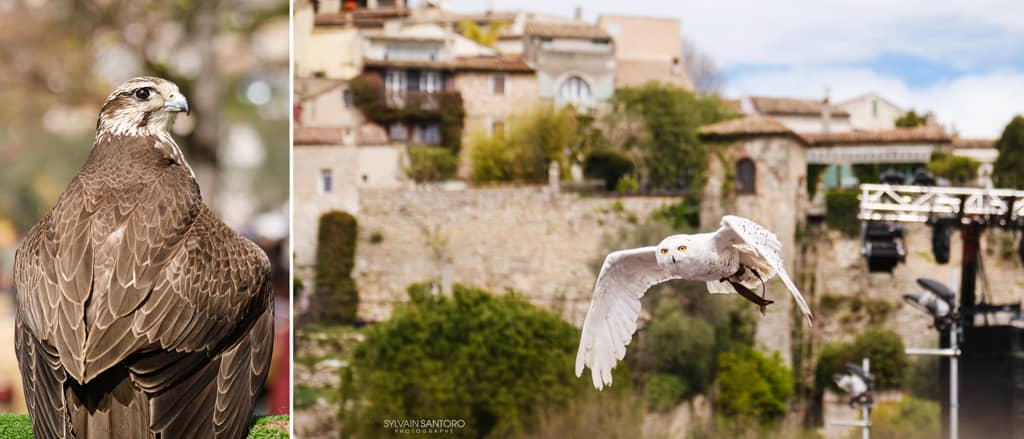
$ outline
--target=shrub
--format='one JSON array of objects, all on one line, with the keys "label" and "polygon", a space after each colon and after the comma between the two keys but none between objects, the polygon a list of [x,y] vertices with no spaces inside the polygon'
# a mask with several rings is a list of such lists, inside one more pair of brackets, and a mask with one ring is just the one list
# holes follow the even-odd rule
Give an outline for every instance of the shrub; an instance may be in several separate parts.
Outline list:
[{"label": "shrub", "polygon": [[655,210],[652,214],[654,218],[671,224],[674,229],[694,229],[699,227],[699,201],[691,197],[682,197],[679,202],[662,206]]},{"label": "shrub", "polygon": [[404,170],[407,176],[418,183],[438,181],[449,179],[455,175],[457,167],[458,159],[449,148],[441,147],[434,147],[422,145],[416,145],[407,147],[408,165]]},{"label": "shrub", "polygon": [[[410,302],[396,308],[391,319],[368,328],[365,341],[356,348],[348,374],[342,376],[342,394],[344,401],[340,414],[345,436],[366,437],[384,437],[390,434],[381,427],[385,419],[464,419],[467,425],[458,434],[469,437],[500,437],[521,435],[535,426],[539,411],[563,408],[591,383],[589,378],[577,379],[572,372],[580,331],[556,315],[513,294],[497,297],[478,289],[455,284],[451,298],[434,295],[427,284],[409,287]],[[619,367],[616,371],[616,387],[629,387]]]},{"label": "shrub", "polygon": [[861,334],[851,343],[840,343],[825,345],[819,354],[815,372],[816,393],[820,396],[826,387],[838,391],[832,380],[832,374],[845,372],[847,363],[861,364],[861,360],[866,357],[870,359],[870,371],[876,378],[876,387],[880,389],[889,389],[901,387],[905,376],[908,362],[902,341],[898,334],[890,330],[871,329]]},{"label": "shrub", "polygon": [[332,211],[322,215],[319,220],[318,239],[316,254],[316,273],[315,290],[311,305],[314,320],[326,324],[346,324],[355,321],[358,304],[358,294],[354,280],[350,276],[354,263],[357,233],[357,223],[355,218],[346,212]]},{"label": "shrub", "polygon": [[970,181],[976,178],[980,162],[967,157],[956,156],[951,154],[946,154],[939,152],[934,152],[930,161],[927,165],[927,169],[935,176],[945,178],[956,184],[962,184]]},{"label": "shrub", "polygon": [[853,343],[853,349],[858,355],[858,359],[865,357],[869,358],[871,373],[875,375],[877,388],[888,389],[901,387],[908,363],[903,342],[899,335],[890,330],[871,329],[858,336]]},{"label": "shrub", "polygon": [[385,88],[383,82],[378,76],[360,75],[352,80],[349,87],[352,92],[354,104],[367,119],[385,127],[395,123],[420,124],[438,124],[441,132],[441,144],[457,155],[461,147],[462,130],[465,116],[464,104],[460,93],[454,91],[435,93],[437,100],[436,108],[411,103],[401,107],[388,105],[385,95]]},{"label": "shrub", "polygon": [[[587,177],[600,179],[604,181],[606,190],[614,190],[619,191],[619,182],[634,171],[634,163],[626,154],[609,148],[594,151],[588,156],[584,162],[584,173]],[[636,179],[631,179],[634,183]]]},{"label": "shrub", "polygon": [[669,301],[664,301],[656,309],[655,316],[649,327],[649,342],[653,353],[652,357],[654,369],[660,373],[672,374],[682,379],[681,397],[688,397],[695,393],[705,390],[713,381],[712,368],[715,356],[715,335],[713,327],[706,321],[698,317],[685,315],[682,308]]},{"label": "shrub", "polygon": [[[871,437],[878,439],[927,439],[940,437],[940,408],[939,403],[909,397],[905,397],[897,403],[887,402],[879,403],[871,414]],[[850,438],[860,437],[860,432],[851,433]]]},{"label": "shrub", "polygon": [[478,132],[472,139],[470,158],[473,168],[471,175],[472,180],[477,182],[506,181],[537,183],[546,182],[551,160],[564,164],[565,159],[563,149],[576,144],[579,136],[575,111],[568,107],[557,110],[550,107],[542,107],[533,111],[522,114],[512,118],[503,136],[488,136]]},{"label": "shrub", "polygon": [[998,187],[1013,188],[1024,188],[1024,117],[1017,115],[1006,126],[1000,138],[996,143],[996,147],[999,153],[993,167],[993,180]]},{"label": "shrub", "polygon": [[787,409],[787,399],[793,394],[793,378],[790,369],[786,367],[777,352],[771,358],[749,347],[743,346],[731,352],[722,354],[719,359],[720,369],[718,376],[719,390],[716,405],[722,414],[727,417],[756,420],[763,425],[781,419]]},{"label": "shrub", "polygon": [[910,128],[919,126],[923,126],[927,124],[927,116],[923,115],[918,115],[914,110],[910,110],[895,121],[894,125],[898,128]]},{"label": "shrub", "polygon": [[652,376],[648,379],[644,385],[644,397],[649,408],[658,411],[667,411],[673,408],[682,400],[687,392],[686,384],[683,379],[676,375],[660,373]]},{"label": "shrub", "polygon": [[629,175],[625,175],[618,180],[615,186],[615,192],[620,193],[633,193],[639,190],[640,186],[639,182],[636,179]]},{"label": "shrub", "polygon": [[906,375],[904,379],[905,386],[914,397],[933,401],[939,401],[941,397],[941,380],[945,378],[940,377],[940,358],[932,356],[917,356],[910,363],[906,370]]},{"label": "shrub", "polygon": [[859,199],[858,201],[859,190],[855,188],[847,189],[837,189],[830,189],[826,194],[826,214],[825,221],[828,226],[843,233],[848,236],[857,236],[860,231],[860,222],[857,217],[859,210]]},{"label": "shrub", "polygon": [[645,134],[639,138],[636,145],[643,156],[644,186],[659,189],[688,189],[695,193],[702,189],[707,162],[707,150],[697,137],[699,126],[726,119],[732,115],[731,110],[723,105],[716,96],[700,97],[687,90],[654,82],[637,87],[628,87],[617,90],[611,101],[611,106],[615,111],[637,116],[643,123]]}]

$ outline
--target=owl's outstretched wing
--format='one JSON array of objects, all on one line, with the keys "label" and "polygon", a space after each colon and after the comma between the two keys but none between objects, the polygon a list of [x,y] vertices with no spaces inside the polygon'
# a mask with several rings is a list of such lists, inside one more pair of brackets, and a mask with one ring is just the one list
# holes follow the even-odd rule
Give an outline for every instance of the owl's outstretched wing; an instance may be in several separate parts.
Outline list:
[{"label": "owl's outstretched wing", "polygon": [[769,266],[773,269],[789,290],[803,313],[807,318],[810,324],[813,319],[811,310],[800,292],[789,276],[784,266],[781,254],[782,246],[775,234],[749,219],[728,215],[721,220],[721,226],[713,238],[718,242],[746,245]]},{"label": "owl's outstretched wing", "polygon": [[594,386],[599,390],[612,383],[611,371],[623,357],[635,331],[641,308],[640,300],[649,288],[659,283],[679,277],[666,272],[657,263],[655,246],[613,252],[607,256],[599,274],[590,306],[583,324],[581,340],[575,363],[576,376],[581,376],[585,366],[590,367]]}]

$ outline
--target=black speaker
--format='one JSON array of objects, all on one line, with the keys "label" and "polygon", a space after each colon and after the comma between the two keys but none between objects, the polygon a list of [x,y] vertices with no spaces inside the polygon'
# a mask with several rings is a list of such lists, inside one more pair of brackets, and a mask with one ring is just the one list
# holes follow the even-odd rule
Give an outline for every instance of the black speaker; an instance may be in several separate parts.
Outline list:
[{"label": "black speaker", "polygon": [[[1005,439],[1024,437],[1024,329],[1012,326],[965,327],[961,345],[962,355],[960,359],[960,389],[959,432],[961,438],[970,439],[978,438]],[[948,388],[948,379],[944,378],[944,386]],[[948,418],[942,422],[948,428]],[[942,404],[948,404],[947,398]],[[948,413],[944,406],[944,414]]]}]

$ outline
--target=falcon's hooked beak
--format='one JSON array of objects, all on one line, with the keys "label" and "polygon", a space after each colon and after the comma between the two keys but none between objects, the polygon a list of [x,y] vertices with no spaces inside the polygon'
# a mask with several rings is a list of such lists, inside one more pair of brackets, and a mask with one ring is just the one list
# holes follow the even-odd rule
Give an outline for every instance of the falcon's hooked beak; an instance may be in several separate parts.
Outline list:
[{"label": "falcon's hooked beak", "polygon": [[168,96],[165,101],[163,108],[167,111],[174,112],[185,112],[188,116],[189,110],[188,103],[186,99],[183,95],[179,93],[175,93]]}]

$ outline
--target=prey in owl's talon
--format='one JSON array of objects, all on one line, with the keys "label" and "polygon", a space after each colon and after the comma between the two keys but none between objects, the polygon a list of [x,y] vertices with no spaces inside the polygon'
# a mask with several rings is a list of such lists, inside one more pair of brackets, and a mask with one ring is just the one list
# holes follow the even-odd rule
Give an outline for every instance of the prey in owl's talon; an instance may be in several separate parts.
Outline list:
[{"label": "prey in owl's talon", "polygon": [[741,284],[730,280],[729,282],[737,292],[741,296],[759,306],[760,313],[764,316],[766,315],[766,310],[767,306],[775,302],[762,296],[760,296]]}]

